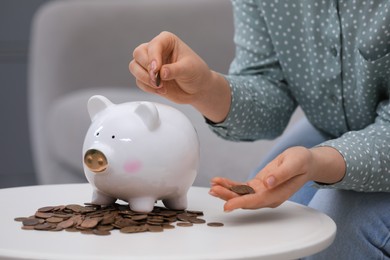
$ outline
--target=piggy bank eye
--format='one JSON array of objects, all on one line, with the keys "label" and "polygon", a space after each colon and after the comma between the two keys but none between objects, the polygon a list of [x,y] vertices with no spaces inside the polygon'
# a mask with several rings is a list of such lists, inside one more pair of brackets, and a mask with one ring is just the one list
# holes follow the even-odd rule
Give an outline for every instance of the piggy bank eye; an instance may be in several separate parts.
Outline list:
[{"label": "piggy bank eye", "polygon": [[115,139],[115,135],[112,135],[112,139]]},{"label": "piggy bank eye", "polygon": [[97,131],[96,136],[99,136],[99,132],[98,133]]}]

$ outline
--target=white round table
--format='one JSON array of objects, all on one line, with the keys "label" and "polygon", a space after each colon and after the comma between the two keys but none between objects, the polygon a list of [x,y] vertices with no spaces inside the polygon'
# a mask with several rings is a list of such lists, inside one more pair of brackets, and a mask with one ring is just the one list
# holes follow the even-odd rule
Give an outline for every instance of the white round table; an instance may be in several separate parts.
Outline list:
[{"label": "white round table", "polygon": [[159,233],[147,233],[124,234],[115,229],[110,236],[87,235],[64,231],[56,232],[21,230],[21,223],[14,221],[14,217],[32,216],[38,208],[51,205],[82,204],[90,201],[92,190],[90,184],[67,184],[65,185],[47,185],[0,189],[0,205],[1,209],[0,220],[0,259],[65,259],[69,260],[130,259],[167,259],[171,260],[232,259],[295,259],[316,253],[326,248],[333,242],[336,231],[336,225],[328,216],[310,208],[290,202],[286,202],[276,209],[240,210],[229,213],[223,213],[223,201],[209,195],[207,188],[192,187],[188,194],[189,204],[187,209],[204,211],[204,219],[208,222],[224,222],[224,227],[211,227],[204,224],[197,224],[191,227],[179,227]]}]

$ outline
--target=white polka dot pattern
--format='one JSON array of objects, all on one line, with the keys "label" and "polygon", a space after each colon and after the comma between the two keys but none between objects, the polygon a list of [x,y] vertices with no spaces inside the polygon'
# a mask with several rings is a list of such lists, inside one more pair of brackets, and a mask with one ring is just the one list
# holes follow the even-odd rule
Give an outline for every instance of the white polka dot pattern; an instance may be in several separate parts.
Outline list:
[{"label": "white polka dot pattern", "polygon": [[320,145],[334,147],[344,156],[347,166],[347,173],[342,182],[326,187],[333,187],[363,191],[389,191],[390,183],[390,106],[389,102],[390,78],[390,1],[384,0],[373,1],[343,0],[296,1],[286,0],[232,0],[235,22],[235,30],[236,56],[231,65],[229,75],[225,75],[232,89],[232,105],[227,119],[221,124],[211,125],[213,131],[225,138],[233,140],[251,140],[275,138],[283,132],[296,106],[300,105],[311,123],[317,128],[330,136],[330,140]]}]

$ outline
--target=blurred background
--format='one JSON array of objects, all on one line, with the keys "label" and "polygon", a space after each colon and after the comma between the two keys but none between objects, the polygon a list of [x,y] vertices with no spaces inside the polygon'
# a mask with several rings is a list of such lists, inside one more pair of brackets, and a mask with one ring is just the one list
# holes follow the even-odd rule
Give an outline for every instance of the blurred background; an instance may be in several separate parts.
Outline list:
[{"label": "blurred background", "polygon": [[0,156],[0,188],[10,187],[35,184],[36,182],[31,153],[29,137],[27,111],[27,65],[31,20],[36,10],[43,4],[50,0],[0,0],[0,84],[2,92],[0,94],[0,145],[1,149]]},{"label": "blurred background", "polygon": [[[80,153],[85,133],[91,123],[85,106],[90,95],[100,94],[107,96],[115,103],[144,100],[167,103],[163,98],[140,91],[127,68],[133,49],[141,43],[148,41],[163,30],[174,32],[194,49],[208,64],[210,68],[225,74],[234,55],[232,10],[230,0],[76,0],[72,1],[38,0],[0,0],[0,84],[3,91],[0,95],[0,166],[0,188],[41,184],[85,182]],[[199,174],[193,185],[200,186],[209,186],[210,179],[215,176],[223,176],[244,182],[249,175],[276,141],[263,141],[240,143],[223,140],[212,133],[199,113],[189,106],[168,103],[186,114],[197,129],[201,146]],[[32,27],[33,18],[37,10],[45,4],[49,4],[39,12]],[[303,114],[298,111],[291,120],[290,125]]]}]

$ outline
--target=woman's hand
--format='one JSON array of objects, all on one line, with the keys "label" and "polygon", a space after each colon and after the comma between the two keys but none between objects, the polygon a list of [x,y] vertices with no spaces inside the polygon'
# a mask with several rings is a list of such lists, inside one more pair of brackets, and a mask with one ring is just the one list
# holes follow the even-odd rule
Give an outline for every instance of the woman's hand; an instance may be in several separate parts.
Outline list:
[{"label": "woman's hand", "polygon": [[239,208],[248,209],[254,209],[266,207],[276,207],[280,205],[290,197],[303,186],[306,182],[311,180],[326,183],[332,183],[340,181],[343,177],[345,173],[345,163],[343,157],[334,149],[330,147],[321,147],[310,149],[302,147],[293,147],[286,150],[282,153],[259,172],[254,179],[250,180],[246,184],[252,187],[256,193],[240,196],[228,189],[232,186],[242,184],[223,178],[217,177],[212,180],[212,185],[209,193],[226,201],[224,208],[225,211],[231,211]]},{"label": "woman's hand", "polygon": [[[138,87],[147,92],[159,94],[176,103],[193,105],[197,109],[206,117],[212,121],[219,122],[225,118],[230,108],[230,89],[225,79],[217,73],[209,69],[206,63],[188,46],[175,35],[168,32],[163,32],[147,43],[142,44],[135,49],[133,53],[133,59],[129,65],[130,72],[135,76]],[[161,83],[157,87],[156,80],[157,72],[161,79]]]}]

